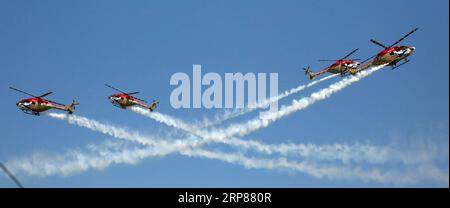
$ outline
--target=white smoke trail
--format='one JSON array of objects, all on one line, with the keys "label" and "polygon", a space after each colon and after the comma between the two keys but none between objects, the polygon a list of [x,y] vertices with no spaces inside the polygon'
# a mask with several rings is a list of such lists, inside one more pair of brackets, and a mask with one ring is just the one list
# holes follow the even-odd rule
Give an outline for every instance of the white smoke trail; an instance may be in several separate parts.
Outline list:
[{"label": "white smoke trail", "polygon": [[172,117],[172,116],[164,114],[157,112],[151,112],[147,109],[144,109],[140,107],[133,106],[129,108],[131,111],[143,116],[150,118],[158,122],[165,124],[165,125],[179,129],[201,138],[205,137],[205,140],[209,140],[213,141],[215,139],[208,136],[206,136],[210,134],[207,130],[188,123],[186,123],[180,119]]},{"label": "white smoke trail", "polygon": [[[185,131],[204,140],[196,144],[200,145],[213,142],[218,142],[228,144],[243,149],[250,149],[266,154],[272,154],[276,153],[287,156],[288,155],[300,156],[306,158],[315,158],[323,160],[338,160],[344,163],[354,162],[385,163],[393,163],[400,162],[406,164],[414,164],[429,162],[429,158],[424,158],[414,157],[414,154],[399,152],[394,148],[357,144],[349,145],[339,144],[323,145],[321,146],[309,144],[276,144],[270,145],[259,142],[255,140],[243,140],[233,137],[223,139],[230,135],[234,135],[232,129],[235,132],[242,129],[235,127],[240,125],[235,125],[218,132],[211,132],[197,127],[174,117],[156,112],[152,112],[138,107],[129,108],[134,112],[170,126]],[[341,90],[347,86],[380,69],[385,66],[383,65],[360,73],[353,77],[349,77],[315,93],[308,97],[298,100],[294,100],[293,105],[285,107],[271,116],[272,121],[276,120],[291,113],[305,108],[317,101],[322,100]],[[255,130],[268,124],[267,120],[262,120],[258,118],[243,125],[243,128],[250,132]],[[298,87],[296,90],[302,89]],[[223,134],[219,133],[226,132]]]},{"label": "white smoke trail", "polygon": [[[195,136],[188,139],[166,139],[162,140],[153,136],[143,135],[138,132],[124,129],[113,125],[105,124],[95,120],[76,115],[69,115],[58,113],[48,113],[47,116],[61,120],[65,120],[69,123],[108,135],[117,138],[139,143],[145,145],[159,146],[164,147],[164,150],[169,150],[175,152],[179,151],[188,147],[194,148],[214,142],[220,142],[231,145],[238,148],[248,149],[252,149],[265,154],[272,154],[276,153],[284,155],[288,155],[301,156],[305,158],[315,158],[325,160],[338,160],[345,163],[352,162],[360,162],[364,161],[372,163],[382,163],[388,161],[395,162],[393,155],[388,154],[392,152],[387,149],[369,145],[340,145],[342,144],[318,146],[314,145],[292,144],[269,145],[253,140],[247,141],[235,138],[231,138],[226,140],[217,140],[197,139],[203,134],[196,132],[191,133]],[[140,112],[146,115],[155,115],[155,118],[163,119],[167,123],[172,123],[174,127],[179,127],[188,132],[192,132],[188,129],[188,125],[180,121],[165,115],[157,113],[147,113],[147,109],[135,108],[136,112]]]},{"label": "white smoke trail", "polygon": [[[203,141],[197,143],[197,145],[201,145],[213,142],[218,142],[232,145],[236,147],[255,150],[261,153],[270,154],[276,153],[284,155],[295,155],[307,158],[315,158],[324,160],[339,160],[345,163],[352,162],[364,162],[377,163],[396,162],[411,163],[411,161],[418,163],[425,162],[421,160],[412,160],[391,148],[381,148],[370,145],[363,145],[359,144],[351,145],[345,145],[339,144],[319,146],[308,144],[287,144],[269,145],[253,140],[246,141],[233,137],[225,138],[227,137],[222,135],[232,135],[229,130],[240,130],[240,128],[234,128],[236,125],[226,130],[220,130],[212,133],[204,129],[200,129],[194,125],[186,123],[179,119],[163,114],[156,112],[151,112],[145,109],[138,107],[129,108],[134,112],[170,126],[184,131],[198,137],[203,138]],[[317,101],[328,97],[333,93],[338,91],[383,67],[384,66],[380,66],[361,73],[354,77],[347,78],[332,85],[313,94],[309,97],[304,98],[299,101],[294,100],[294,104],[284,108],[274,116],[281,116],[279,117],[272,116],[273,121],[278,119],[295,111],[303,109]],[[246,129],[250,130],[256,130],[255,126],[259,123],[263,128],[266,120],[255,119],[247,123],[247,127],[254,127]],[[294,92],[301,89],[297,87]],[[333,75],[328,77],[330,79]]]},{"label": "white smoke trail", "polygon": [[337,76],[340,74],[333,74],[328,76],[327,76],[317,80],[312,81],[305,85],[301,85],[286,91],[276,96],[254,104],[245,108],[241,109],[235,109],[232,111],[226,111],[223,113],[216,115],[214,121],[212,121],[206,118],[202,120],[201,124],[194,124],[201,128],[207,128],[207,127],[220,124],[227,120],[246,114],[258,109],[264,108],[270,104],[278,101],[286,97],[304,90],[315,85],[332,78]]},{"label": "white smoke trail", "polygon": [[[56,174],[69,175],[73,173],[85,171],[91,168],[100,169],[104,168],[115,163],[126,163],[133,164],[145,158],[150,157],[163,156],[173,153],[219,160],[242,165],[247,168],[280,169],[287,169],[308,174],[320,178],[324,177],[332,179],[347,179],[346,175],[350,174],[356,179],[374,181],[384,183],[393,183],[404,179],[396,179],[398,175],[405,175],[403,174],[394,174],[388,171],[381,174],[380,170],[375,169],[368,173],[358,168],[341,171],[339,167],[322,167],[318,173],[317,166],[307,162],[300,163],[284,162],[285,159],[279,161],[275,160],[259,159],[253,158],[247,159],[240,154],[231,154],[209,152],[196,148],[199,140],[194,138],[172,141],[171,139],[157,140],[153,137],[145,136],[135,132],[126,132],[126,130],[115,127],[82,117],[72,115],[68,116],[64,114],[52,113],[48,115],[53,118],[68,120],[69,123],[83,127],[122,139],[143,144],[148,145],[146,149],[141,149],[125,150],[118,148],[121,151],[114,153],[98,148],[94,148],[94,154],[82,154],[76,151],[71,151],[67,155],[46,157],[39,155],[34,155],[30,160],[15,160],[7,165],[13,167],[14,172],[21,171],[33,175],[52,175]],[[441,178],[442,173],[438,170],[434,170],[428,174],[432,174],[432,178]],[[259,164],[255,166],[247,166],[252,163]],[[235,159],[230,160],[230,158],[239,158]],[[220,156],[224,156],[221,160]],[[409,183],[413,181],[405,181]]]},{"label": "white smoke trail", "polygon": [[[432,166],[420,166],[417,170],[403,171],[381,171],[377,169],[363,169],[359,167],[335,166],[330,166],[322,167],[314,163],[306,162],[296,162],[290,161],[284,158],[276,159],[264,159],[252,157],[247,157],[239,153],[233,153],[213,152],[202,149],[185,148],[179,152],[181,155],[218,160],[229,163],[240,165],[245,168],[254,169],[281,170],[286,170],[303,173],[319,179],[325,178],[333,180],[359,180],[367,182],[377,182],[387,184],[402,185],[413,184],[423,180],[448,183],[448,174]],[[99,170],[104,169],[114,164],[136,164],[148,157],[163,157],[171,152],[166,150],[160,150],[157,146],[135,147],[129,148],[125,143],[119,143],[108,142],[99,146],[93,145],[88,146],[89,152],[83,152],[76,150],[69,151],[62,155],[35,154],[30,158],[15,159],[7,163],[14,173],[42,176],[62,175],[67,176],[93,169]]]},{"label": "white smoke trail", "polygon": [[258,117],[247,122],[238,124],[234,124],[224,129],[217,129],[210,132],[207,136],[215,139],[216,140],[222,140],[236,136],[244,136],[259,129],[267,127],[273,122],[293,113],[306,108],[318,101],[320,101],[328,98],[332,95],[347,87],[378,70],[384,67],[385,65],[376,66],[365,71],[362,71],[355,75],[343,79],[317,92],[313,93],[308,97],[305,97],[299,100],[293,100],[293,104],[286,106],[282,107],[279,111],[273,112],[268,112],[264,118],[260,118]]},{"label": "white smoke trail", "polygon": [[[242,149],[250,149],[265,154],[280,154],[286,156],[299,156],[305,158],[314,158],[322,160],[338,160],[344,163],[355,162],[384,163],[388,162],[393,163],[398,162],[407,163],[411,163],[412,159],[402,156],[402,154],[388,147],[379,147],[367,144],[355,144],[351,145],[339,144],[326,145],[300,144],[273,144],[269,145],[255,140],[244,140],[233,137],[228,139],[217,140],[212,137],[208,137],[209,132],[198,128],[174,117],[157,112],[151,112],[146,109],[138,107],[131,107],[130,110],[134,112],[175,128],[179,129],[200,138],[204,138],[204,140],[197,142],[197,145],[208,144],[208,143],[217,142],[230,145]],[[418,163],[427,161],[416,160],[417,164]]]},{"label": "white smoke trail", "polygon": [[[303,144],[284,143],[278,144],[266,144],[256,140],[249,139],[245,140],[234,137],[221,140],[214,139],[213,137],[205,137],[210,133],[174,117],[157,112],[151,112],[146,109],[138,107],[130,107],[131,111],[155,120],[168,126],[176,128],[200,138],[204,138],[204,140],[195,142],[197,146],[213,143],[213,142],[226,144],[244,150],[249,150],[268,155],[279,154],[283,156],[292,156],[301,157],[305,159],[311,159],[335,161],[339,161],[346,164],[352,162],[357,163],[361,163],[365,162],[375,164],[395,163],[412,164],[416,164],[429,162],[434,159],[431,157],[420,157],[416,154],[409,152],[399,151],[395,148],[387,146],[377,146],[369,144],[329,144],[325,145]],[[420,152],[428,152],[427,155],[430,156],[430,150]]]},{"label": "white smoke trail", "polygon": [[91,130],[95,131],[117,138],[119,138],[145,145],[155,145],[159,143],[142,135],[138,132],[128,131],[125,129],[102,123],[95,120],[80,116],[74,115],[70,115],[59,113],[48,113],[44,114],[52,118],[62,120],[66,120],[69,124],[73,124],[78,126],[87,128]]},{"label": "white smoke trail", "polygon": [[[102,170],[114,164],[137,164],[141,160],[152,155],[140,148],[130,148],[126,149],[124,143],[111,142],[107,142],[99,146],[95,145],[88,145],[88,152],[77,150],[70,150],[63,154],[49,154],[37,153],[33,154],[29,157],[11,160],[8,164],[12,166],[13,171],[17,173],[43,177],[46,176],[58,175],[67,176],[87,171],[91,169]],[[150,145],[147,149],[151,149]]]}]

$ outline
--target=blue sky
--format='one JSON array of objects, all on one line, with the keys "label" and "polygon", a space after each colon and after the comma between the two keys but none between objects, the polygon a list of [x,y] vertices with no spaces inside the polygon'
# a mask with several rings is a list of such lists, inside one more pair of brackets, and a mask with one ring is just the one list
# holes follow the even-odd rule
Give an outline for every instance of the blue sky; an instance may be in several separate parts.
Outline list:
[{"label": "blue sky", "polygon": [[[190,121],[216,115],[222,110],[192,109],[173,109],[169,103],[169,96],[174,87],[169,85],[169,77],[176,72],[192,73],[192,64],[201,64],[203,72],[229,73],[240,72],[277,72],[279,76],[279,92],[309,82],[300,68],[310,65],[315,71],[327,65],[317,59],[337,59],[355,48],[361,49],[352,57],[366,59],[381,50],[368,40],[372,38],[389,45],[415,27],[421,28],[402,43],[417,48],[410,63],[395,70],[384,69],[357,83],[328,99],[284,118],[244,138],[254,138],[269,143],[287,142],[321,144],[368,142],[377,145],[393,145],[398,148],[423,148],[436,146],[444,149],[445,154],[432,163],[448,173],[449,99],[448,1],[244,1],[206,1],[0,1],[0,68],[2,72],[0,90],[4,100],[0,103],[2,134],[0,145],[0,161],[6,162],[14,158],[25,158],[34,153],[62,153],[70,149],[83,149],[88,144],[99,144],[111,137],[43,116],[35,117],[22,114],[14,104],[24,96],[8,89],[12,86],[37,94],[49,91],[55,92],[48,98],[65,104],[75,99],[81,103],[76,113],[86,117],[151,134],[160,134],[172,129],[163,125],[130,112],[114,108],[105,98],[115,92],[102,85],[106,83],[131,91],[141,91],[140,97],[147,100],[158,98],[162,101],[157,111]],[[249,169],[215,160],[190,158],[175,154],[162,158],[147,158],[136,165],[116,164],[102,170],[91,170],[70,176],[54,176],[46,177],[22,176],[22,183],[28,187],[381,187],[393,185],[355,180],[334,180],[314,178],[306,174],[273,170]],[[335,78],[313,88],[280,101],[280,105],[289,104],[293,98],[299,98],[332,83],[339,78]],[[448,183],[444,184],[426,180],[410,186],[425,187],[448,187]],[[0,187],[14,187],[6,177],[0,177]],[[258,115],[254,113],[232,121],[243,121]]]}]

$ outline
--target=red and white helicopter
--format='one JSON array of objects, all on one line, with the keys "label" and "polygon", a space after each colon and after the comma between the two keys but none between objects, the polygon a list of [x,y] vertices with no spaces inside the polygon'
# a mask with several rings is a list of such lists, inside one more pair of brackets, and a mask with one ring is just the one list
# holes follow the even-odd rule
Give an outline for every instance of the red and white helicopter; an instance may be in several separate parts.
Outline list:
[{"label": "red and white helicopter", "polygon": [[10,89],[23,93],[27,95],[32,96],[32,98],[23,99],[16,103],[17,107],[25,113],[27,114],[39,116],[41,112],[51,109],[56,109],[66,111],[70,114],[74,113],[76,105],[80,104],[74,100],[71,105],[65,105],[52,101],[42,98],[44,97],[52,93],[53,92],[48,92],[42,95],[38,96],[36,96],[18,89],[11,87],[9,87]]},{"label": "red and white helicopter", "polygon": [[360,63],[356,61],[360,59],[345,59],[349,57],[359,49],[354,49],[354,50],[342,58],[338,60],[318,60],[321,61],[332,61],[336,63],[334,63],[328,67],[319,71],[315,73],[310,70],[310,66],[306,67],[308,68],[303,68],[305,72],[306,76],[307,74],[309,78],[311,81],[315,77],[321,74],[328,72],[336,74],[339,73],[343,76],[351,69],[357,69],[357,68],[360,64]]},{"label": "red and white helicopter", "polygon": [[131,96],[140,92],[135,92],[127,93],[123,91],[111,86],[107,84],[104,85],[121,93],[119,94],[115,94],[108,97],[108,98],[113,105],[120,108],[125,109],[130,106],[137,105],[149,109],[150,111],[154,111],[154,110],[157,106],[159,103],[159,101],[153,100],[152,104],[151,102],[148,106],[147,101],[137,98],[133,96]]},{"label": "red and white helicopter", "polygon": [[[372,66],[376,66],[386,64],[394,69],[399,67],[409,62],[407,58],[415,51],[415,47],[411,46],[395,46],[402,41],[407,37],[419,29],[420,28],[415,28],[407,34],[389,46],[386,46],[373,39],[369,40],[373,43],[385,49],[362,62],[362,64],[373,58],[375,58],[363,66],[356,70],[353,69],[349,71],[353,75]],[[405,60],[401,64],[397,65],[398,62],[403,61],[401,60]]]}]

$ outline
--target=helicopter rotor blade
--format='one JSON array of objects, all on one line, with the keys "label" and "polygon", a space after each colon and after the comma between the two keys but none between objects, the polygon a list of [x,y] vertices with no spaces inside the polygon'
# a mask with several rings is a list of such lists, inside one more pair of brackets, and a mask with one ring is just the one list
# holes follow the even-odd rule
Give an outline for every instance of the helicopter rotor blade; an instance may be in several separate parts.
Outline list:
[{"label": "helicopter rotor blade", "polygon": [[115,90],[124,94],[128,94],[126,93],[125,92],[118,89],[107,84],[104,85],[110,88]]},{"label": "helicopter rotor blade", "polygon": [[389,48],[384,45],[373,39],[370,39],[371,42],[386,49],[387,48]]},{"label": "helicopter rotor blade", "polygon": [[40,96],[36,96],[31,94],[18,89],[17,89],[13,87],[8,87],[11,89],[22,93],[33,97],[38,97]]},{"label": "helicopter rotor blade", "polygon": [[358,48],[355,49],[351,52],[342,58],[338,60],[343,60],[347,58],[357,51],[358,50],[360,49]]},{"label": "helicopter rotor blade", "polygon": [[124,93],[130,95],[137,94],[140,92],[132,92],[130,93]]},{"label": "helicopter rotor blade", "polygon": [[395,45],[402,41],[410,35],[419,29],[420,28],[416,28],[414,29],[408,33],[398,40],[388,47],[396,46]]},{"label": "helicopter rotor blade", "polygon": [[46,96],[50,94],[52,94],[52,92],[48,92],[42,95],[38,96],[39,97],[41,98]]}]

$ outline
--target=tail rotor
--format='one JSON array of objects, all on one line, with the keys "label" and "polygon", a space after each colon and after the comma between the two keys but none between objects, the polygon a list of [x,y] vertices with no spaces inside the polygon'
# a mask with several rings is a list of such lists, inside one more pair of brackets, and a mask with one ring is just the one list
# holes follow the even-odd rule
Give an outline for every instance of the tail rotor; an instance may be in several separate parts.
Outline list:
[{"label": "tail rotor", "polygon": [[310,66],[306,67],[308,68],[303,68],[303,69],[305,73],[305,76],[306,74],[311,81],[315,76],[314,73],[310,70]]},{"label": "tail rotor", "polygon": [[153,112],[159,103],[159,101],[157,100],[153,100],[153,101],[147,108],[152,112]]},{"label": "tail rotor", "polygon": [[78,103],[80,102],[76,102],[74,99],[73,101],[70,105],[66,106],[66,112],[67,110],[69,114],[73,114],[75,110],[75,106],[80,104]]}]

